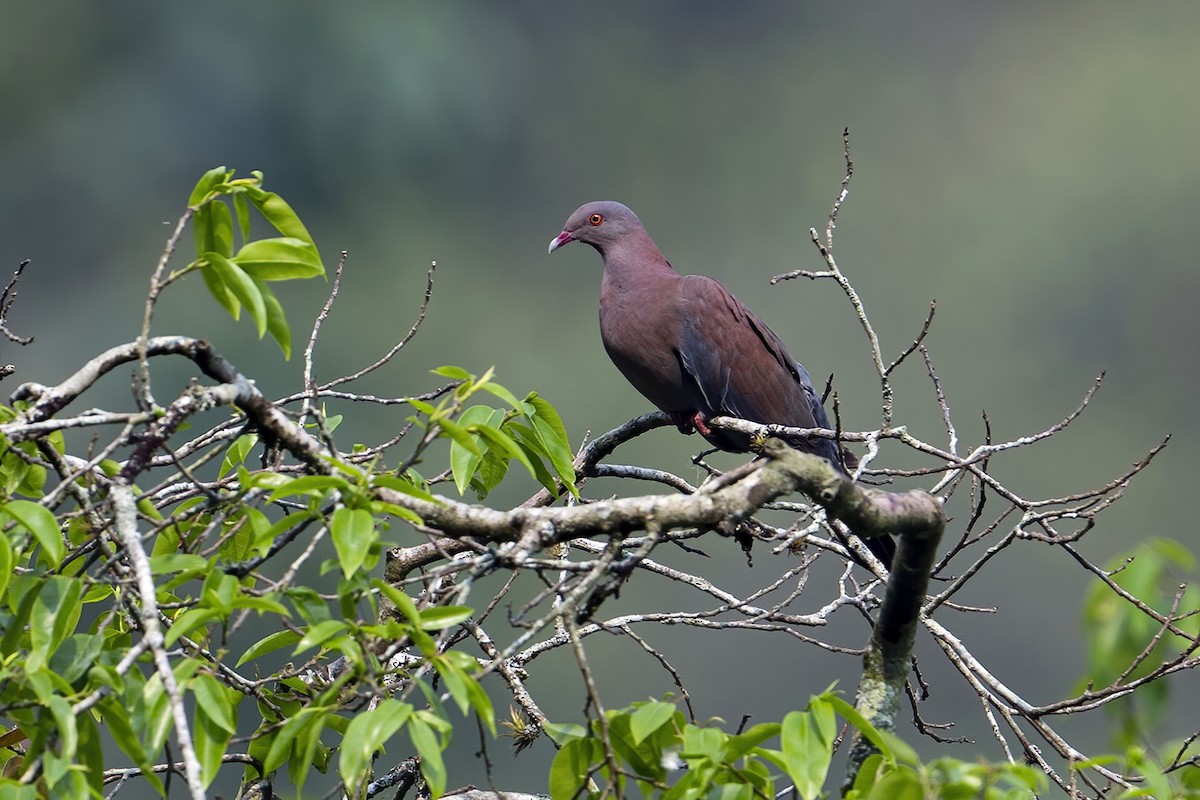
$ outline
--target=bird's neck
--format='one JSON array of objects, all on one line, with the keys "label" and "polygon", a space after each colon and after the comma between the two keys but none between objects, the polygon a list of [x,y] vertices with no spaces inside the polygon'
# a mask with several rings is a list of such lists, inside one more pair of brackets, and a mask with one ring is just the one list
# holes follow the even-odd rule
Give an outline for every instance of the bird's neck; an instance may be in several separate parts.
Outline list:
[{"label": "bird's neck", "polygon": [[646,292],[654,283],[678,280],[680,276],[671,266],[649,236],[620,243],[603,253],[604,261],[603,290],[608,293],[631,291]]}]

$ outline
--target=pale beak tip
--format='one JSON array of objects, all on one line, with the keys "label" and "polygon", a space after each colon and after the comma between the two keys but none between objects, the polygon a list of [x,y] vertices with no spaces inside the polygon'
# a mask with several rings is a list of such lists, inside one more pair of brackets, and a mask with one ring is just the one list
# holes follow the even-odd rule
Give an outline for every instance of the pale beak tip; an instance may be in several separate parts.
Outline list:
[{"label": "pale beak tip", "polygon": [[549,242],[548,253],[552,253],[565,244],[573,240],[572,236],[568,231],[564,231]]}]

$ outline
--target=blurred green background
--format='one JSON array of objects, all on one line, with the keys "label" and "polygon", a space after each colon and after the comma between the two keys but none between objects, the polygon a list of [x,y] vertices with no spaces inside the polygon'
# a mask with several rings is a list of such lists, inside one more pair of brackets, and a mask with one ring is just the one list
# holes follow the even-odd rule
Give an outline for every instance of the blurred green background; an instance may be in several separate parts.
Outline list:
[{"label": "blurred green background", "polygon": [[[134,338],[150,272],[196,178],[210,166],[261,169],[304,219],[330,265],[350,250],[342,291],[318,348],[318,377],[335,377],[376,359],[410,327],[431,259],[439,263],[431,314],[412,346],[360,389],[399,396],[438,385],[429,368],[453,362],[478,373],[491,365],[514,392],[536,389],[558,406],[573,438],[604,431],[648,408],[603,355],[595,317],[601,261],[579,245],[548,257],[545,246],[574,207],[589,199],[618,198],[635,209],[677,269],[716,275],[772,325],[818,380],[835,371],[848,428],[878,424],[878,394],[864,339],[843,296],[831,282],[767,285],[773,274],[821,265],[806,231],[823,224],[842,174],[841,129],[850,126],[856,173],[840,222],[836,256],[864,299],[890,356],[911,342],[933,297],[940,307],[929,343],[965,445],[979,442],[986,407],[998,439],[1036,432],[1065,416],[1102,369],[1109,377],[1087,414],[1062,436],[994,464],[1015,489],[1042,496],[1086,489],[1116,477],[1168,432],[1175,441],[1080,546],[1099,559],[1158,534],[1200,546],[1185,498],[1195,491],[1197,302],[1200,192],[1200,4],[1184,1],[1135,5],[1118,2],[833,5],[770,3],[5,3],[0,42],[0,270],[31,257],[10,324],[36,342],[23,350],[5,342],[0,358],[18,366],[6,392],[25,379],[53,384],[102,347]],[[1088,579],[1062,551],[1026,541],[997,558],[963,599],[1001,612],[951,620],[967,645],[1007,684],[1035,703],[1065,696],[1085,668],[1078,613]],[[791,640],[666,632],[660,641],[683,671],[705,717],[772,719],[836,677],[853,686],[852,664]],[[167,292],[154,331],[205,336],[272,396],[299,388],[300,359],[282,366],[275,345],[227,318],[195,278]],[[935,690],[924,711],[978,741],[953,753],[1000,755],[969,692],[926,642],[920,650]],[[672,689],[664,673],[622,645],[595,643],[607,703],[616,706]],[[898,377],[897,423],[938,444],[945,440],[925,370],[917,361]],[[662,429],[620,455],[696,477],[686,459],[699,443]],[[707,568],[762,584],[784,567],[763,553],[750,571],[732,543],[713,542]],[[300,346],[328,288],[312,283],[279,287]],[[403,413],[348,409],[347,436],[376,442],[401,423]],[[535,789],[543,782],[545,749],[519,761],[494,755],[508,788]],[[1172,734],[1190,733],[1200,712],[1195,674],[1176,679]],[[566,658],[560,660],[561,700],[547,700],[552,717],[579,717],[579,681]],[[1103,727],[1088,719],[1060,723],[1081,746],[1104,747]],[[127,406],[128,382],[122,374],[87,405]],[[464,727],[460,780],[483,781]],[[530,488],[519,477],[498,503],[517,502]],[[160,402],[176,390],[159,378]],[[862,644],[861,624],[845,640]]]}]

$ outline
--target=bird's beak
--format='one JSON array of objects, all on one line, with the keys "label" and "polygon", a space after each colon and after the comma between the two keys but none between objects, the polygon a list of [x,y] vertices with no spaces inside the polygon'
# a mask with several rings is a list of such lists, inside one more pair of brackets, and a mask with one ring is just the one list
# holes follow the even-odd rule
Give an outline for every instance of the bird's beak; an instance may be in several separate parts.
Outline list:
[{"label": "bird's beak", "polygon": [[548,253],[552,253],[562,246],[574,240],[574,238],[570,232],[565,230],[549,242]]}]

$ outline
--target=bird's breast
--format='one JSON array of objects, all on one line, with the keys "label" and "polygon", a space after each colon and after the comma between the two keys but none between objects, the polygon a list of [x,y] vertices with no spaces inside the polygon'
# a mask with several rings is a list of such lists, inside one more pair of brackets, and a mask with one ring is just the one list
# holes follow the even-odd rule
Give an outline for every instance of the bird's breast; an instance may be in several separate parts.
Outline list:
[{"label": "bird's breast", "polygon": [[680,328],[678,317],[660,295],[614,291],[610,285],[602,293],[600,312],[600,325],[603,344],[613,363],[631,384],[656,407],[666,411],[690,410],[684,392],[683,379],[677,349]]}]

